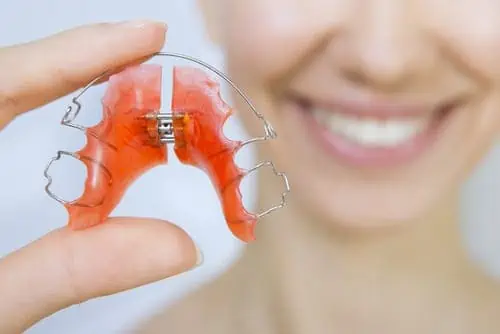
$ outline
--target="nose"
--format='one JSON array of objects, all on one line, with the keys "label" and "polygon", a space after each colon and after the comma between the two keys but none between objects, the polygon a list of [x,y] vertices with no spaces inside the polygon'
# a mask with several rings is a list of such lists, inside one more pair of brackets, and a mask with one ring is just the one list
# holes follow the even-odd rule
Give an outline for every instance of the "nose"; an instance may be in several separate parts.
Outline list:
[{"label": "nose", "polygon": [[411,5],[414,1],[391,0],[356,1],[360,4],[346,24],[344,33],[339,35],[336,41],[332,42],[331,50],[333,54],[334,65],[340,72],[342,76],[352,83],[384,91],[402,89],[433,69],[435,57],[431,46],[425,43],[424,30],[416,11]]}]

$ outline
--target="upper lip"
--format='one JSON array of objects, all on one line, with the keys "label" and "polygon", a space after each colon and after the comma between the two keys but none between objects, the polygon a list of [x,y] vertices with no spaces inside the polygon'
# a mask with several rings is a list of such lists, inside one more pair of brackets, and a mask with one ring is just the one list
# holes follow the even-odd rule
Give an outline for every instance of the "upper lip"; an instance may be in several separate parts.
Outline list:
[{"label": "upper lip", "polygon": [[433,114],[437,111],[445,110],[456,103],[457,99],[441,99],[437,102],[416,102],[406,99],[387,99],[365,96],[350,96],[344,95],[333,98],[310,98],[306,97],[302,94],[292,94],[292,97],[307,109],[316,108],[320,108],[324,110],[339,113],[343,113],[359,117],[366,117],[378,119],[392,118],[425,117]]}]

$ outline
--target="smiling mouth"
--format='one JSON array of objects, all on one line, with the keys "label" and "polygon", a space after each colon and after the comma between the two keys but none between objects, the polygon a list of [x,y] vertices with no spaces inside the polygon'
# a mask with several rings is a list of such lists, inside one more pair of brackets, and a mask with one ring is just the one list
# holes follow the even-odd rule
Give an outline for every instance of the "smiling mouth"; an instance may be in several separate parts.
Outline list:
[{"label": "smiling mouth", "polygon": [[311,134],[329,153],[347,163],[358,166],[385,166],[407,162],[417,157],[434,143],[442,131],[445,122],[456,108],[457,103],[443,103],[430,108],[415,105],[373,102],[345,101],[330,103],[322,103],[294,95],[289,100],[294,108],[299,111]]}]

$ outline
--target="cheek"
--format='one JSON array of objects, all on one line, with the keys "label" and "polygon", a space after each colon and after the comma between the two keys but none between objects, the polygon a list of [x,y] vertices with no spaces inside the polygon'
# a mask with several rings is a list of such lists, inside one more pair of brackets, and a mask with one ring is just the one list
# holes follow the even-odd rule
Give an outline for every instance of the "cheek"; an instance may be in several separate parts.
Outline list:
[{"label": "cheek", "polygon": [[485,96],[476,106],[473,110],[470,110],[470,128],[467,134],[468,138],[467,143],[463,148],[468,154],[469,157],[466,171],[469,171],[475,167],[480,159],[485,155],[492,145],[496,144],[496,139],[500,131],[500,82],[498,82],[486,92]]},{"label": "cheek", "polygon": [[[486,81],[500,81],[500,28],[500,0],[457,1],[451,7],[448,0],[432,1],[433,6],[427,6],[433,10],[426,13],[430,25],[430,29],[453,54],[457,58],[461,61],[461,65],[467,67],[473,75],[480,76]],[[441,13],[447,13],[446,17]]]},{"label": "cheek", "polygon": [[227,28],[224,34],[224,42],[227,55],[229,70],[234,73],[237,69],[240,80],[250,81],[256,78],[262,79],[289,67],[289,60],[283,56],[283,50],[291,47],[293,52],[293,36],[301,32],[295,31],[297,25],[296,21],[300,19],[290,6],[283,10],[280,15],[276,8],[284,1],[266,1],[259,0],[245,2],[244,6],[237,6],[232,12],[226,23]]},{"label": "cheek", "polygon": [[333,30],[345,16],[343,8],[347,9],[345,0],[324,1],[318,0],[311,1],[301,0],[254,0],[250,1],[228,1],[225,15],[227,19],[223,25],[222,40],[227,56],[229,69],[232,73],[237,70],[241,80],[248,81],[257,79],[267,81],[282,77],[293,69],[311,49],[317,46],[318,40]]}]

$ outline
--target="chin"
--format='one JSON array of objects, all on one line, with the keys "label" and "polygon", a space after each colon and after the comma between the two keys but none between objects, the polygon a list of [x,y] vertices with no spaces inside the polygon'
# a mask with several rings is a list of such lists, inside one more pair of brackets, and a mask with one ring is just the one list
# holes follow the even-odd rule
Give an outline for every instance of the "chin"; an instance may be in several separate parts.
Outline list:
[{"label": "chin", "polygon": [[380,184],[372,186],[358,182],[345,182],[337,181],[331,175],[327,182],[319,179],[315,181],[304,178],[294,178],[293,189],[296,193],[295,198],[302,211],[307,213],[307,216],[312,217],[311,221],[316,221],[328,228],[344,230],[350,230],[364,232],[373,230],[404,227],[425,221],[427,217],[440,208],[444,202],[437,198],[438,191],[426,190],[422,188],[410,193],[407,188],[395,185],[382,187]]}]

